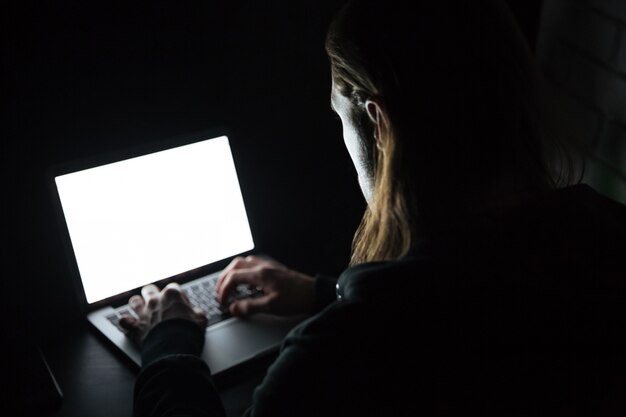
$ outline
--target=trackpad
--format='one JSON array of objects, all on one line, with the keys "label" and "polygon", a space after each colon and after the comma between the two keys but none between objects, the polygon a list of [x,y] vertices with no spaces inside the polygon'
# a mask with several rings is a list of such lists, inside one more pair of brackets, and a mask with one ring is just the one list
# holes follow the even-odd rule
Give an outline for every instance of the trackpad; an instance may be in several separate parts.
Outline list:
[{"label": "trackpad", "polygon": [[202,358],[207,362],[214,375],[262,354],[277,349],[288,332],[303,319],[302,317],[294,318],[283,318],[260,314],[252,317],[243,319],[237,318],[231,319],[208,328],[206,334],[206,340]]}]

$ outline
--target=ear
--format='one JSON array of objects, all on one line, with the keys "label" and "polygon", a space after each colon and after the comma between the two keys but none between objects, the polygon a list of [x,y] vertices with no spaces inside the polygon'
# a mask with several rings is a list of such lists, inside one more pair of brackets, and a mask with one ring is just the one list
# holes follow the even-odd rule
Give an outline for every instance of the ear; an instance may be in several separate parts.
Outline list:
[{"label": "ear", "polygon": [[380,103],[374,100],[366,100],[365,104],[365,108],[368,115],[374,126],[374,138],[376,142],[376,147],[382,151],[384,147],[381,141],[382,138],[381,133],[382,129],[387,126],[386,116]]},{"label": "ear", "polygon": [[380,105],[377,101],[373,100],[366,100],[365,104],[365,108],[369,118],[373,122],[376,127],[379,127],[383,117],[382,113],[382,109]]}]

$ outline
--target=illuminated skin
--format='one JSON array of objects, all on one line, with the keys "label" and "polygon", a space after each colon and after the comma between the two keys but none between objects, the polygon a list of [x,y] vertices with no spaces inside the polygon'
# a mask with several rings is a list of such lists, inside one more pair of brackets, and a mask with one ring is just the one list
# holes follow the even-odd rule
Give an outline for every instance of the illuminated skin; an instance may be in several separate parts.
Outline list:
[{"label": "illuminated skin", "polygon": [[[360,187],[367,202],[371,204],[374,184],[373,173],[371,169],[371,165],[368,160],[368,156],[362,129],[359,129],[355,119],[356,110],[354,104],[346,97],[339,92],[333,83],[331,94],[331,107],[337,114],[341,120],[342,125],[344,142],[356,170]],[[372,113],[378,111],[378,107],[373,101],[366,101],[366,107],[369,117],[375,123]]]}]

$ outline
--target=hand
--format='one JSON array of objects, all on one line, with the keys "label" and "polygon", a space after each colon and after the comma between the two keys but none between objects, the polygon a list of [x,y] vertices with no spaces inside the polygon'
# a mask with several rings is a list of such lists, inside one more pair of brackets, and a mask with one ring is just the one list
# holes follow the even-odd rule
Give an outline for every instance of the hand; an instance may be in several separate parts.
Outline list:
[{"label": "hand", "polygon": [[232,315],[246,315],[259,312],[264,312],[284,316],[308,313],[312,312],[314,304],[314,278],[305,274],[292,270],[275,261],[265,260],[252,256],[235,258],[225,269],[218,279],[216,287],[218,300],[223,305],[238,285],[245,284],[261,288],[263,292],[262,296],[235,300],[230,304],[229,309]]},{"label": "hand", "polygon": [[128,316],[120,318],[120,325],[127,331],[127,335],[136,343],[141,344],[150,330],[160,322],[168,319],[179,318],[189,320],[195,323],[200,327],[204,329],[208,322],[204,311],[200,309],[192,307],[188,299],[178,283],[169,283],[161,292],[157,286],[151,284],[142,288],[142,296],[135,295],[129,299],[129,304],[133,310],[137,314],[137,318]]}]

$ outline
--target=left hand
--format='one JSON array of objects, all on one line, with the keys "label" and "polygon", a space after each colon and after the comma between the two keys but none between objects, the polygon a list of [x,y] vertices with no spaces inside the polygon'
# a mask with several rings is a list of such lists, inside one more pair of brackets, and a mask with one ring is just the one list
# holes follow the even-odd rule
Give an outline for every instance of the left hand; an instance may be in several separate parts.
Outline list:
[{"label": "left hand", "polygon": [[152,328],[162,321],[175,318],[182,318],[193,322],[203,329],[207,326],[208,322],[204,311],[200,309],[192,307],[188,298],[177,283],[170,283],[161,291],[155,285],[151,284],[142,288],[142,296],[136,295],[129,299],[129,304],[138,317],[123,316],[120,320],[120,324],[127,332],[127,336],[140,345]]}]

